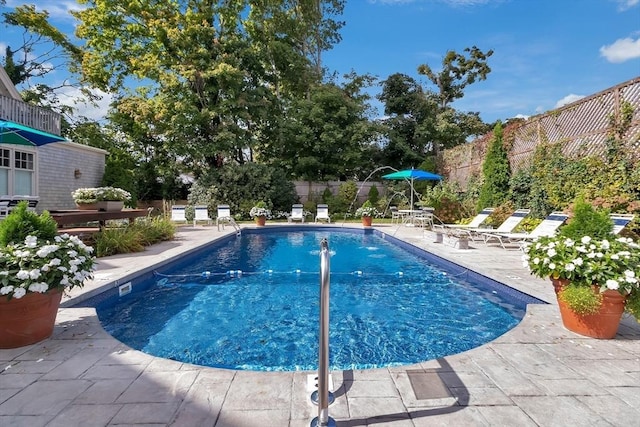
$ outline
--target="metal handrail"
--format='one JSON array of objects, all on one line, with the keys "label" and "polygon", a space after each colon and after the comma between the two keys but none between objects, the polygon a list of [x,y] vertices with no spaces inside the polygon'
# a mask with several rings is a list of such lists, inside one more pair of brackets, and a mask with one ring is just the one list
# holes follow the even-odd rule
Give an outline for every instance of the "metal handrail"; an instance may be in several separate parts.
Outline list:
[{"label": "metal handrail", "polygon": [[[319,346],[318,388],[317,393],[312,394],[311,400],[317,400],[318,406],[318,416],[312,420],[311,427],[322,426],[336,426],[335,422],[328,414],[328,405],[333,402],[333,395],[329,391],[329,305],[330,283],[330,255],[327,238],[325,238],[321,241],[320,260],[320,323]],[[317,399],[313,399],[315,394]]]}]

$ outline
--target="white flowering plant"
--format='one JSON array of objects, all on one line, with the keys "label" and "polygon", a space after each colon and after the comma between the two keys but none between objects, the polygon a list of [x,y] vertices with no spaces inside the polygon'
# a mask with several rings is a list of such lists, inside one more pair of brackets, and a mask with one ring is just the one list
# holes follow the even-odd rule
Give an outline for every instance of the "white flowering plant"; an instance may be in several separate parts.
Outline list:
[{"label": "white flowering plant", "polygon": [[585,236],[576,241],[569,237],[558,235],[550,237],[541,237],[525,248],[524,262],[532,274],[541,278],[568,279],[573,286],[587,287],[598,286],[602,292],[608,289],[617,291],[627,297],[626,309],[640,320],[640,246],[629,238],[610,236],[612,238],[594,239],[589,236]]},{"label": "white flowering plant", "polygon": [[130,201],[131,197],[130,193],[123,189],[115,187],[98,187],[94,188],[80,188],[73,191],[72,196],[75,202],[79,204],[86,204],[95,203],[99,201]]},{"label": "white flowering plant", "polygon": [[377,217],[381,216],[381,212],[376,209],[368,199],[361,207],[356,210],[355,215],[359,217]]},{"label": "white flowering plant", "polygon": [[0,248],[0,296],[19,299],[30,292],[43,293],[55,288],[62,290],[83,286],[86,279],[93,278],[95,258],[93,254],[93,248],[84,244],[78,237],[65,234],[55,236],[52,240],[44,240],[30,234],[20,243],[11,243]]},{"label": "white flowering plant", "polygon": [[258,201],[251,209],[249,213],[250,217],[254,218],[262,216],[270,217],[271,216],[271,212],[268,208],[266,202],[262,201]]}]

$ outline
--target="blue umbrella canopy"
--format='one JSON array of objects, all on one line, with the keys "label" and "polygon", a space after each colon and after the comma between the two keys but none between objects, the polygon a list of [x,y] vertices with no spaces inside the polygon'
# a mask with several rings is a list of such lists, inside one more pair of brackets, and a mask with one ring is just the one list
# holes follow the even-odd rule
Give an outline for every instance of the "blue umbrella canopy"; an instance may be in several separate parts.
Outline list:
[{"label": "blue umbrella canopy", "polygon": [[422,170],[418,169],[407,169],[388,174],[382,176],[383,179],[398,180],[410,180],[411,188],[411,207],[413,210],[413,201],[414,191],[413,186],[414,180],[441,180],[443,177],[437,174]]},{"label": "blue umbrella canopy", "polygon": [[7,144],[29,145],[36,146],[44,145],[49,143],[65,141],[65,138],[60,136],[41,131],[9,121],[0,120],[0,143]]}]

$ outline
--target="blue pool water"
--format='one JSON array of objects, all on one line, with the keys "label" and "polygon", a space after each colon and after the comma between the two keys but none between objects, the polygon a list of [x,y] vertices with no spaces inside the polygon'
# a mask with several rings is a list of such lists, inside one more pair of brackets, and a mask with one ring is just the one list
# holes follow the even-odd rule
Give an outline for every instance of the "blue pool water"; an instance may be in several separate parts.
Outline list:
[{"label": "blue pool water", "polygon": [[205,366],[255,370],[317,370],[319,301],[319,252],[321,239],[327,237],[331,253],[330,334],[330,369],[357,369],[409,364],[457,353],[476,347],[494,339],[515,326],[523,316],[525,304],[517,299],[506,300],[496,292],[466,282],[459,273],[446,273],[423,258],[370,233],[354,233],[330,231],[309,231],[253,233],[249,231],[176,264],[168,271],[157,272],[144,292],[133,293],[114,303],[111,299],[97,305],[98,314],[106,330],[124,343],[153,355]]}]

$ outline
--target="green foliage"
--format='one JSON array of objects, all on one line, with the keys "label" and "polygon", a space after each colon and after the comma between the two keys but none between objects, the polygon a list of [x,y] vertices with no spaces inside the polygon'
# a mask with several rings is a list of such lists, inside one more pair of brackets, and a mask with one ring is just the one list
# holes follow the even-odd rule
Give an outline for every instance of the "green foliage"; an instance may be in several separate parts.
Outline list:
[{"label": "green foliage", "polygon": [[512,175],[509,184],[509,198],[517,209],[529,208],[533,210],[530,197],[534,180],[530,168],[522,168]]},{"label": "green foliage", "polygon": [[372,185],[369,191],[367,199],[374,205],[376,205],[379,199],[379,192],[376,186],[377,185]]},{"label": "green foliage", "polygon": [[11,243],[23,243],[26,237],[30,235],[43,240],[53,240],[57,233],[57,224],[46,210],[40,216],[36,213],[28,210],[28,203],[25,201],[21,201],[4,220],[0,221],[0,246],[4,247]]},{"label": "green foliage", "polygon": [[195,209],[194,205],[190,204],[185,207],[185,218],[187,222],[190,222],[194,220],[195,216]]},{"label": "green foliage", "polygon": [[583,197],[578,197],[575,201],[573,208],[573,217],[569,220],[568,224],[561,228],[559,232],[561,236],[569,237],[577,242],[584,236],[589,236],[597,240],[601,240],[611,236],[613,227],[613,222],[609,216],[609,212],[605,210],[598,211],[589,203],[585,201]]},{"label": "green foliage", "polygon": [[512,201],[508,201],[496,207],[490,215],[484,222],[485,225],[495,228],[499,227],[515,210]]},{"label": "green foliage", "polygon": [[494,128],[493,137],[489,145],[487,154],[482,165],[483,175],[483,183],[478,201],[478,210],[499,205],[506,201],[508,197],[509,187],[509,182],[511,173],[507,155],[507,151],[504,146],[502,125],[499,121]]},{"label": "green foliage", "polygon": [[139,219],[133,224],[127,227],[119,228],[107,228],[96,235],[95,245],[97,257],[101,257],[127,253],[139,252],[143,251],[145,247],[163,241],[172,240],[175,234],[176,227],[169,218],[159,217]]},{"label": "green foliage", "polygon": [[627,297],[625,304],[625,310],[631,314],[640,321],[640,292],[634,292]]},{"label": "green foliage", "polygon": [[434,215],[445,223],[455,223],[461,219],[472,215],[473,211],[466,208],[463,204],[463,200],[460,195],[459,187],[454,183],[446,181],[441,181],[431,188],[425,190],[420,203],[423,206],[435,207]]},{"label": "green foliage", "polygon": [[339,185],[337,197],[332,201],[336,212],[346,212],[351,207],[355,200],[358,192],[358,188],[356,182],[350,180]]},{"label": "green foliage", "polygon": [[602,296],[599,292],[595,292],[591,287],[571,284],[562,289],[558,294],[558,298],[566,304],[572,310],[578,314],[585,315],[597,313],[602,303]]},{"label": "green foliage", "polygon": [[322,199],[323,203],[328,204],[329,201],[334,197],[332,191],[329,189],[331,188],[325,188],[325,189],[322,194]]},{"label": "green foliage", "polygon": [[249,212],[254,205],[255,200],[264,200],[273,210],[286,212],[290,211],[292,204],[296,203],[297,199],[294,183],[287,179],[284,171],[272,166],[253,163],[248,163],[241,165],[234,165],[230,164],[217,169],[211,169],[208,174],[202,176],[192,185],[189,197],[190,203],[206,204],[210,209],[214,209],[219,204],[229,204],[232,214],[241,214],[245,218],[249,218]]}]

